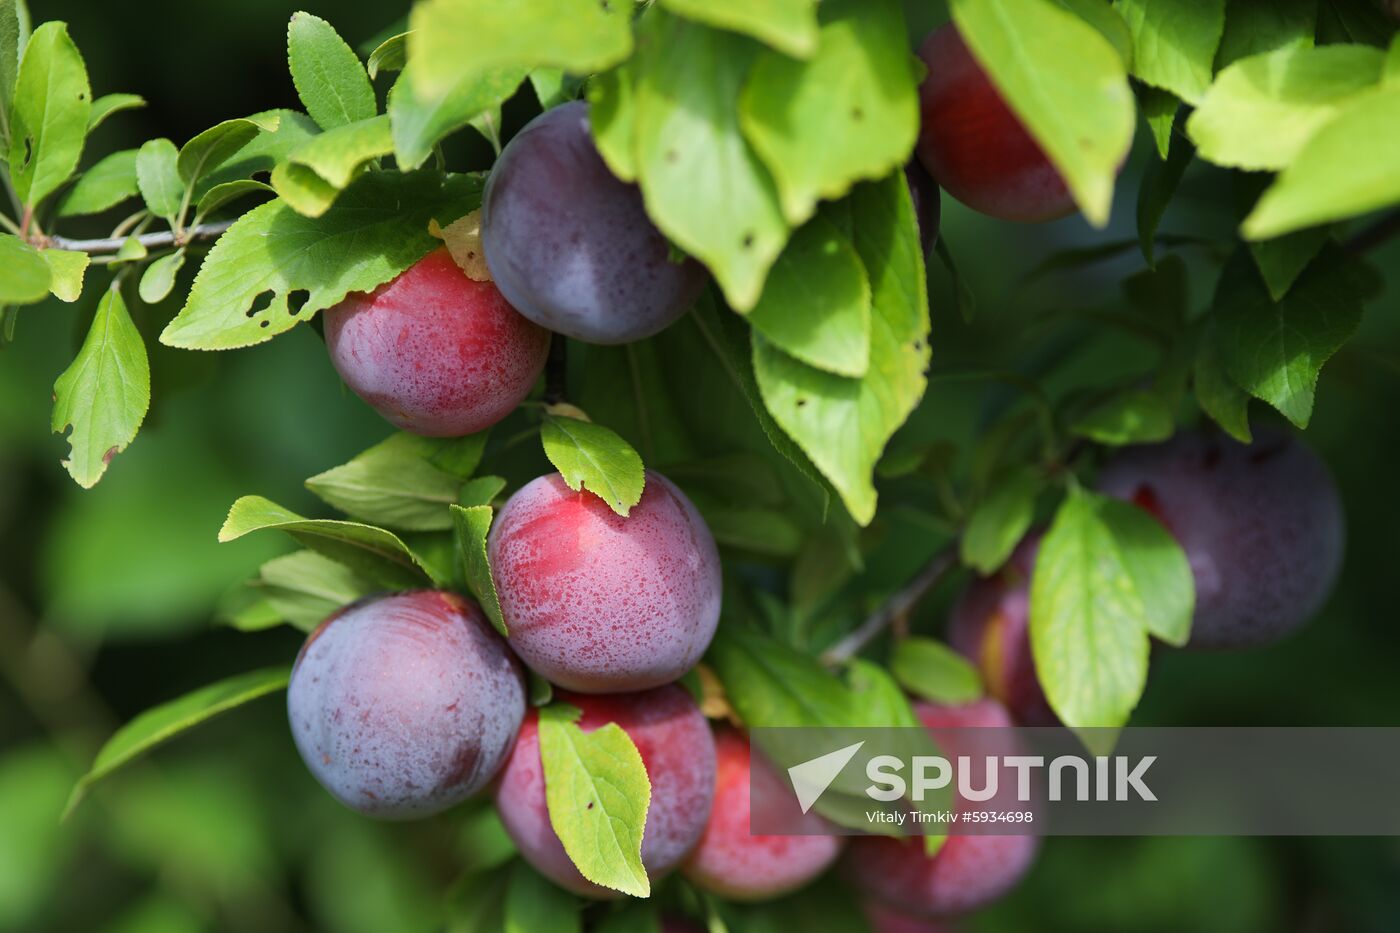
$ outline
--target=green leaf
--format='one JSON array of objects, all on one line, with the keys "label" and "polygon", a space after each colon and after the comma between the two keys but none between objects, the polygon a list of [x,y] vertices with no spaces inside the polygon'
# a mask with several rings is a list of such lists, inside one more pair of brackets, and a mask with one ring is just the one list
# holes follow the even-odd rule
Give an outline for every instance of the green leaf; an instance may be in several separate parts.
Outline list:
[{"label": "green leaf", "polygon": [[365,120],[341,126],[311,138],[294,149],[287,157],[290,162],[305,165],[338,190],[346,187],[361,167],[368,161],[393,152],[389,116],[376,116]]},{"label": "green leaf", "polygon": [[1134,106],[1123,61],[1111,44],[1089,24],[1046,0],[952,0],[950,7],[962,37],[1007,102],[1058,169],[1088,221],[1099,228],[1107,223],[1117,171],[1130,148],[1134,130]]},{"label": "green leaf", "polygon": [[1142,389],[1131,389],[1112,396],[1104,402],[1093,407],[1078,418],[1070,427],[1071,433],[1102,444],[1116,446],[1159,442],[1171,437],[1175,427],[1174,411],[1170,403],[1158,393]]},{"label": "green leaf", "polygon": [[1176,117],[1182,102],[1171,92],[1145,85],[1141,85],[1138,97],[1144,118],[1151,130],[1154,142],[1160,158],[1166,160],[1169,156]]},{"label": "green leaf", "polygon": [[77,180],[59,199],[57,207],[59,217],[79,216],[100,213],[139,193],[137,177],[137,150],[129,149],[110,154],[82,173]]},{"label": "green leaf", "polygon": [[64,813],[64,819],[77,807],[92,786],[115,771],[158,746],[219,714],[286,688],[291,674],[290,667],[276,667],[237,675],[193,691],[179,698],[148,710],[119,729],[103,746],[90,769],[77,783],[73,790]]},{"label": "green leaf", "polygon": [[180,212],[186,187],[178,171],[178,151],[170,139],[160,138],[145,142],[138,152],[135,166],[139,190],[149,210],[157,216],[173,221]]},{"label": "green leaf", "polygon": [[776,182],[785,219],[794,226],[810,218],[819,200],[841,198],[855,182],[881,178],[908,161],[919,131],[919,105],[902,12],[897,0],[826,0],[821,6],[823,24],[817,53],[807,62],[768,50],[756,59],[740,100],[740,119],[744,132]]},{"label": "green leaf", "polygon": [[194,198],[197,202],[215,187],[235,181],[248,179],[257,174],[270,172],[278,165],[297,147],[320,132],[315,122],[306,114],[288,109],[275,109],[256,114],[248,119],[255,121],[276,121],[276,129],[272,131],[261,131],[249,142],[195,184]]},{"label": "green leaf", "polygon": [[1400,84],[1393,83],[1356,100],[1322,128],[1307,143],[1264,195],[1242,225],[1242,234],[1250,240],[1265,239],[1310,226],[1343,219],[1400,202],[1400,174],[1392,170],[1400,161]]},{"label": "green leaf", "polygon": [[1379,81],[1383,59],[1382,51],[1364,46],[1331,46],[1314,48],[1291,47],[1241,60],[1223,70],[1185,126],[1201,157],[1216,164],[1250,170],[1279,170],[1293,164],[1314,136],[1346,107]]},{"label": "green leaf", "polygon": [[933,252],[939,259],[950,278],[959,316],[965,322],[972,321],[976,313],[976,297],[966,279],[960,272],[957,264],[947,244],[947,237],[940,234],[934,246]]},{"label": "green leaf", "polygon": [[50,275],[49,289],[54,296],[65,302],[76,302],[81,295],[85,273],[90,263],[90,256],[83,252],[59,249],[42,249],[40,254],[49,267]]},{"label": "green leaf", "polygon": [[583,84],[581,79],[567,74],[562,69],[553,67],[538,67],[530,71],[528,78],[542,109],[546,110],[577,99]]},{"label": "green leaf", "polygon": [[1178,139],[1167,155],[1165,161],[1149,161],[1144,171],[1144,175],[1139,190],[1136,208],[1136,220],[1139,245],[1150,268],[1156,265],[1155,248],[1158,229],[1162,218],[1173,197],[1186,170],[1194,158],[1195,150],[1188,140]]},{"label": "green leaf", "polygon": [[633,0],[611,0],[606,4],[593,0],[427,0],[414,6],[410,17],[409,64],[417,71],[423,93],[439,95],[458,85],[463,78],[503,68],[553,66],[579,75],[600,72],[628,58],[632,51],[631,17]]},{"label": "green leaf", "polygon": [[809,727],[857,725],[852,720],[854,708],[844,684],[815,659],[746,626],[727,622],[720,626],[706,656],[706,662],[712,666],[724,687],[725,695],[747,727]]},{"label": "green leaf", "polygon": [[311,477],[305,485],[322,500],[356,518],[370,522],[412,531],[448,530],[453,527],[452,517],[446,506],[457,502],[462,479],[434,466],[429,460],[442,442],[406,433],[398,433],[360,454],[348,463]]},{"label": "green leaf", "polygon": [[18,305],[34,303],[44,299],[49,293],[51,278],[50,268],[39,251],[19,238],[7,233],[0,233],[0,305]]},{"label": "green leaf", "polygon": [[244,179],[221,183],[207,190],[199,200],[196,209],[196,217],[204,218],[226,204],[249,194],[262,193],[274,194],[275,190],[270,185],[251,179]]},{"label": "green leaf", "polygon": [[119,112],[146,107],[146,101],[139,95],[127,93],[112,93],[100,97],[93,101],[88,120],[87,130],[89,134],[110,117]]},{"label": "green leaf", "polygon": [[[481,178],[473,175],[445,176],[430,172],[408,174],[380,172],[367,174],[350,186],[323,217],[307,219],[278,200],[261,205],[241,217],[216,243],[205,258],[184,306],[160,336],[165,345],[195,349],[228,349],[260,343],[310,318],[315,312],[339,303],[349,292],[369,291],[393,278],[441,243],[427,232],[430,219],[446,225],[480,206]],[[292,292],[306,292],[305,302],[294,313],[288,302]],[[264,298],[270,298],[266,306],[250,311]]]},{"label": "green leaf", "polygon": [[1265,282],[1274,301],[1279,301],[1285,296],[1297,278],[1332,237],[1332,229],[1326,225],[1302,230],[1273,239],[1249,242],[1248,247],[1257,267]]},{"label": "green leaf", "polygon": [[1170,2],[1155,0],[1117,0],[1115,7],[1122,16],[1133,39],[1133,74],[1147,84],[1170,91],[1189,104],[1197,104],[1211,83],[1215,58],[1225,24],[1226,0],[1177,0]]},{"label": "green leaf", "polygon": [[217,537],[220,542],[230,542],[254,531],[273,529],[285,532],[303,545],[377,582],[394,587],[422,585],[429,576],[416,557],[399,537],[381,528],[354,522],[323,519],[308,519],[259,496],[244,496],[234,503]]},{"label": "green leaf", "polygon": [[441,92],[425,92],[419,85],[414,64],[410,62],[391,89],[388,100],[388,113],[392,128],[393,151],[400,167],[407,169],[421,166],[431,154],[434,146],[448,135],[468,125],[471,120],[490,108],[500,105],[514,94],[526,74],[525,69],[519,66],[466,75],[456,84]]},{"label": "green leaf", "polygon": [[808,58],[817,51],[818,39],[817,0],[661,0],[660,5],[679,16],[717,28],[749,35],[784,54],[799,59]]},{"label": "green leaf", "polygon": [[836,227],[819,215],[797,230],[770,273],[758,302],[746,316],[750,324],[774,346],[805,363],[836,374],[858,378],[866,375],[870,355],[871,305],[870,285],[864,267],[850,242]]},{"label": "green leaf", "polygon": [[1195,586],[1184,554],[1168,531],[1137,506],[1075,488],[1062,504],[1040,547],[1031,585],[1030,630],[1036,669],[1051,705],[1061,720],[1071,727],[1117,727],[1126,723],[1146,684],[1150,631],[1168,634],[1178,644],[1189,629]]},{"label": "green leaf", "polygon": [[902,639],[896,643],[890,662],[891,671],[897,681],[909,692],[936,703],[958,705],[972,702],[981,698],[984,693],[980,675],[973,664],[943,643],[932,639],[915,637]]},{"label": "green leaf", "polygon": [[508,632],[491,572],[487,548],[487,539],[494,514],[492,507],[484,504],[468,507],[453,505],[449,507],[453,519],[456,544],[462,556],[465,578],[474,596],[493,625],[502,636],[507,636]]},{"label": "green leaf", "polygon": [[559,472],[569,488],[575,491],[585,489],[601,498],[616,513],[625,517],[641,499],[645,482],[645,471],[641,458],[631,446],[613,431],[600,425],[570,417],[547,415],[541,426],[541,438],[546,456]]},{"label": "green leaf", "polygon": [[174,288],[176,277],[185,260],[185,253],[183,249],[156,259],[146,269],[139,283],[138,292],[142,301],[149,305],[157,304],[168,296]]},{"label": "green leaf", "polygon": [[539,743],[550,823],[571,860],[586,879],[605,887],[638,897],[649,897],[652,888],[639,854],[651,796],[651,786],[642,758],[631,738],[614,722],[585,734],[576,724],[580,710],[557,702],[539,711]]},{"label": "green leaf", "polygon": [[1237,252],[1223,273],[1212,304],[1217,323],[1216,345],[1230,377],[1249,394],[1274,406],[1299,428],[1306,427],[1311,415],[1318,376],[1323,364],[1354,334],[1361,321],[1363,297],[1360,275],[1353,260],[1336,247],[1329,247],[1306,269],[1282,301],[1274,302],[1245,252]]},{"label": "green leaf", "polygon": [[309,632],[334,612],[374,591],[374,586],[349,568],[312,550],[302,550],[275,558],[263,564],[253,585],[279,617],[301,630]]},{"label": "green leaf", "polygon": [[381,71],[388,72],[400,71],[404,68],[407,60],[407,33],[403,32],[388,38],[373,49],[366,62],[366,69],[371,80],[375,79]]},{"label": "green leaf", "polygon": [[635,182],[637,177],[636,157],[634,152],[635,126],[635,83],[632,69],[625,64],[589,80],[587,87],[590,126],[598,151],[611,171],[622,181]]},{"label": "green leaf", "polygon": [[642,24],[650,29],[634,63],[636,83],[633,119],[635,165],[649,216],[670,239],[709,268],[735,310],[749,310],[758,300],[766,274],[787,241],[788,229],[781,212],[774,183],[740,131],[736,101],[759,48],[751,40],[679,19],[653,8]]},{"label": "green leaf", "polygon": [[114,282],[100,299],[92,324],[78,355],[55,383],[51,430],[62,435],[71,426],[70,453],[63,465],[82,488],[90,488],[101,478],[112,458],[133,441],[150,403],[150,372],[145,345]]},{"label": "green leaf", "polygon": [[467,508],[477,506],[490,505],[504,489],[507,484],[504,478],[497,476],[482,476],[466,481],[462,486],[458,496],[458,505]]},{"label": "green leaf", "polygon": [[189,186],[235,155],[262,132],[275,133],[280,123],[280,117],[275,111],[246,118],[226,120],[195,136],[180,149],[177,160],[178,176]]},{"label": "green leaf", "polygon": [[59,187],[76,169],[85,139],[91,106],[91,93],[84,63],[63,22],[47,22],[36,28],[25,48],[14,87],[8,164],[11,183],[22,204],[36,206]]},{"label": "green leaf", "polygon": [[11,125],[10,105],[13,100],[20,59],[22,29],[21,24],[21,0],[0,0],[0,162],[8,159]]},{"label": "green leaf", "polygon": [[1318,0],[1229,0],[1225,25],[1215,63],[1218,72],[1238,60],[1288,47],[1311,47],[1314,43],[1318,10]]},{"label": "green leaf", "polygon": [[762,397],[773,418],[800,447],[835,488],[853,517],[861,524],[868,524],[875,514],[876,495],[872,479],[873,469],[890,437],[916,407],[926,385],[925,369],[929,360],[927,292],[916,221],[902,172],[897,172],[882,182],[858,186],[851,198],[855,231],[854,244],[870,278],[872,300],[870,367],[863,379],[842,377],[813,368],[776,349],[760,334],[753,335],[754,371]]},{"label": "green leaf", "polygon": [[1032,524],[1036,502],[1042,487],[1041,479],[1034,470],[1024,467],[1009,472],[995,481],[973,508],[960,541],[961,561],[984,575],[991,575],[1003,565]]},{"label": "green leaf", "polygon": [[524,860],[512,864],[507,884],[503,933],[582,933],[581,905],[576,897],[543,877]]},{"label": "green leaf", "polygon": [[324,131],[373,117],[377,112],[376,98],[368,77],[358,57],[326,20],[304,12],[296,12],[291,18],[288,29],[288,60],[296,91],[307,112]]},{"label": "green leaf", "polygon": [[326,213],[339,195],[339,190],[306,166],[287,162],[277,166],[272,172],[269,180],[282,202],[301,215],[311,218],[318,218]]},{"label": "green leaf", "polygon": [[1119,54],[1126,67],[1131,68],[1133,57],[1133,37],[1121,13],[1110,4],[1099,0],[1054,0],[1057,4],[1068,10],[1093,27],[1110,42]]},{"label": "green leaf", "polygon": [[1247,444],[1252,441],[1248,415],[1249,395],[1230,378],[1219,350],[1212,328],[1198,346],[1194,378],[1195,397],[1202,410],[1235,439]]}]

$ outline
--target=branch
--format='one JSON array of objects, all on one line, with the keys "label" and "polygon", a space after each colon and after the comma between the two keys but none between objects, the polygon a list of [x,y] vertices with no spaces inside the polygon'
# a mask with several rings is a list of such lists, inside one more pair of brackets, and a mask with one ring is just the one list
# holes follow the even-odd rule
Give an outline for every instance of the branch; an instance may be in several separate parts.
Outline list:
[{"label": "branch", "polygon": [[903,587],[895,593],[859,626],[825,652],[821,660],[829,666],[847,661],[861,651],[886,628],[909,613],[925,595],[933,589],[956,565],[956,541],[943,548]]},{"label": "branch", "polygon": [[[134,238],[149,250],[172,246],[182,246],[191,242],[212,240],[216,239],[232,226],[232,220],[187,228],[179,234],[169,230],[139,235]],[[58,249],[96,254],[116,253],[131,237],[116,237],[93,239],[74,239],[58,236],[48,236],[43,245]]]},{"label": "branch", "polygon": [[1354,255],[1360,255],[1383,244],[1400,233],[1400,210],[1391,212],[1360,231],[1344,243],[1344,250]]}]

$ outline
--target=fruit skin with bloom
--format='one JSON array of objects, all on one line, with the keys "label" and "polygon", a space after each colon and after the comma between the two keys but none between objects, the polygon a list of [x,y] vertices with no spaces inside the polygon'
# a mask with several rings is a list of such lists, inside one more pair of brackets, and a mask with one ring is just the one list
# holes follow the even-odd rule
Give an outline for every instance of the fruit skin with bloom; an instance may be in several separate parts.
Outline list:
[{"label": "fruit skin with bloom", "polygon": [[325,339],[332,364],[348,387],[395,426],[421,436],[464,436],[486,429],[509,415],[531,392],[547,358],[550,334],[515,311],[492,281],[477,282],[466,276],[443,247],[426,256],[392,281],[368,293],[355,293],[325,312]]},{"label": "fruit skin with bloom", "polygon": [[524,683],[518,664],[475,604],[451,592],[409,591],[355,602],[327,618],[306,640],[294,665],[287,694],[289,720],[296,747],[315,778],[338,800],[361,813],[384,820],[424,817],[454,805],[486,785],[506,761],[526,709]]},{"label": "fruit skin with bloom", "polygon": [[664,476],[647,470],[642,498],[623,518],[592,492],[571,490],[557,472],[535,479],[512,496],[491,528],[488,543],[490,561],[512,647],[527,665],[556,685],[578,692],[605,693],[641,690],[672,682],[692,668],[710,644],[718,622],[721,597],[721,573],[718,552],[710,531],[690,500]]},{"label": "fruit skin with bloom", "polygon": [[703,839],[683,867],[683,874],[698,887],[731,901],[754,901],[774,898],[804,887],[829,867],[840,853],[844,839],[816,812],[805,813],[794,834],[758,835],[750,833],[751,784],[760,785],[756,798],[774,800],[791,793],[783,777],[760,756],[754,754],[748,738],[733,728],[723,727],[716,731],[717,780],[714,804]]},{"label": "fruit skin with bloom", "polygon": [[1075,212],[1075,204],[1062,176],[1008,105],[951,22],[927,35],[917,52],[929,71],[920,86],[921,128],[916,153],[941,188],[968,207],[993,217],[1009,221],[1036,222],[1057,219]]},{"label": "fruit skin with bloom", "polygon": [[[688,693],[678,686],[670,685],[638,693],[591,695],[556,692],[556,700],[582,710],[577,726],[588,733],[615,722],[636,744],[651,783],[651,797],[641,847],[641,861],[653,883],[677,866],[697,844],[706,827],[714,796],[716,768],[715,747],[709,725]],[[617,894],[585,879],[571,861],[549,820],[536,710],[529,711],[496,789],[496,807],[506,830],[528,862],[542,874],[568,890],[586,896],[604,898]]]},{"label": "fruit skin with bloom", "polygon": [[1229,648],[1266,645],[1295,632],[1322,608],[1340,572],[1345,548],[1345,519],[1339,494],[1326,464],[1293,434],[1270,426],[1257,431],[1253,444],[1243,445],[1215,429],[1183,432],[1166,443],[1125,448],[1099,471],[1099,490],[1135,503],[1157,518],[1181,544],[1193,572],[1197,597],[1189,645],[1194,648]]}]

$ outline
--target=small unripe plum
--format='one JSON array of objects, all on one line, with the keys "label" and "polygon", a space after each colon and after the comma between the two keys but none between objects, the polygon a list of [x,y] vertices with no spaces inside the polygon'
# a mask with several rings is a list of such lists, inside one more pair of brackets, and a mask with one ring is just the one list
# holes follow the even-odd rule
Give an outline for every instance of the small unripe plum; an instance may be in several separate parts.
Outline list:
[{"label": "small unripe plum", "polygon": [[355,602],[326,619],[307,639],[294,665],[287,696],[289,719],[295,744],[313,776],[338,800],[363,814],[384,819],[404,819],[424,816],[446,809],[483,787],[506,761],[526,709],[522,672],[500,637],[488,625],[476,604],[449,592],[416,590]]},{"label": "small unripe plum", "polygon": [[716,733],[717,777],[714,804],[703,838],[684,866],[682,873],[699,887],[729,900],[750,901],[774,898],[804,886],[828,868],[841,851],[843,839],[815,812],[804,813],[798,835],[755,835],[750,833],[751,783],[760,784],[758,799],[776,799],[790,792],[782,778],[761,756],[753,756],[748,738],[727,726]]},{"label": "small unripe plum", "polygon": [[710,531],[689,499],[666,478],[648,470],[642,498],[624,519],[592,492],[570,490],[558,473],[539,477],[511,496],[489,533],[489,555],[511,645],[528,666],[555,684],[575,691],[601,693],[640,690],[671,682],[689,670],[707,649],[717,626],[721,597],[721,575],[717,549]]},{"label": "small unripe plum", "polygon": [[1075,204],[1061,175],[1007,104],[980,64],[976,61],[952,22],[931,33],[921,45],[918,54],[929,70],[920,88],[922,119],[917,155],[941,187],[970,208],[1000,219],[1025,222],[1049,221],[1074,212]]},{"label": "small unripe plum", "polygon": [[[677,866],[698,842],[710,815],[715,785],[716,763],[714,742],[707,722],[688,693],[678,686],[670,685],[639,693],[602,695],[556,694],[557,700],[582,710],[578,727],[588,733],[614,722],[635,742],[651,783],[651,797],[641,847],[641,860],[653,882]],[[549,820],[538,732],[538,714],[532,710],[527,716],[496,791],[497,808],[505,828],[525,858],[537,870],[561,886],[585,896],[608,897],[615,893],[586,880],[572,863]]]},{"label": "small unripe plum", "polygon": [[989,577],[973,579],[961,594],[951,613],[948,634],[950,644],[978,667],[988,692],[1005,706],[1020,726],[1045,726],[1058,724],[1058,720],[1049,705],[1036,673],[1029,635],[1029,590],[1041,536],[1037,533],[1024,538],[1002,568]]},{"label": "small unripe plum", "polygon": [[586,342],[612,345],[639,340],[661,331],[690,309],[707,280],[703,268],[692,259],[674,260],[668,242],[646,216],[640,189],[616,179],[602,159],[591,136],[587,103],[576,101],[556,107],[535,118],[510,141],[494,166],[484,192],[482,229],[484,254],[491,273],[505,295],[522,314],[544,327]]},{"label": "small unripe plum", "polygon": [[1190,641],[1191,647],[1222,648],[1268,644],[1296,630],[1323,606],[1340,571],[1344,548],[1344,517],[1338,492],[1326,465],[1299,440],[1287,433],[1267,427],[1247,446],[1216,431],[1182,433],[1167,443],[1124,449],[1100,473],[1099,486],[1104,492],[1136,503],[1160,520],[1182,545],[1193,573],[1197,597]]},{"label": "small unripe plum", "polygon": [[941,200],[939,188],[922,164],[916,159],[905,164],[904,170],[919,230],[922,251],[926,257],[936,243],[939,231],[941,212]]},{"label": "small unripe plum", "polygon": [[[895,911],[919,917],[936,917],[966,913],[992,902],[1012,889],[1029,868],[1039,847],[1035,836],[949,835],[941,849],[933,856],[926,855],[922,838],[858,837],[852,841],[845,864],[859,889]],[[934,732],[945,755],[967,754],[972,750],[958,751],[955,734],[939,730],[1007,728],[1013,725],[1008,712],[995,700],[985,699],[960,706],[947,706],[922,702],[915,704],[915,711],[923,725]]]},{"label": "small unripe plum", "polygon": [[346,385],[398,428],[425,436],[462,436],[482,430],[503,419],[529,394],[545,363],[550,337],[546,331],[517,313],[493,283],[473,281],[462,272],[445,248],[434,251],[392,281],[369,293],[354,293],[325,313],[325,338],[332,363]]}]

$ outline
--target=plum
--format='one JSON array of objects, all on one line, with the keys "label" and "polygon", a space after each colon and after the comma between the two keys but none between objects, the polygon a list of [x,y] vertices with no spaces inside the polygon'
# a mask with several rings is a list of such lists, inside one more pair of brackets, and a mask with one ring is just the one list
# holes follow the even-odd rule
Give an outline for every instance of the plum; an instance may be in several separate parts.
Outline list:
[{"label": "plum", "polygon": [[482,223],[483,251],[492,276],[512,305],[537,324],[587,343],[618,344],[639,340],[661,331],[690,309],[707,280],[704,270],[694,259],[674,259],[667,241],[646,216],[640,189],[616,179],[603,161],[592,139],[586,102],[576,101],[556,107],[535,118],[509,142],[490,174],[484,194]]},{"label": "plum", "polygon": [[896,910],[878,902],[871,901],[861,905],[872,933],[951,933],[955,929],[948,921],[909,915]]},{"label": "plum", "polygon": [[548,332],[515,312],[492,282],[468,279],[445,248],[434,251],[393,280],[369,293],[355,293],[325,312],[325,339],[332,363],[346,385],[396,427],[424,436],[462,436],[480,431],[503,419],[529,394],[545,363],[550,338]]},{"label": "plum", "polygon": [[[582,710],[578,725],[586,733],[615,722],[636,744],[651,783],[651,798],[641,846],[641,860],[653,882],[677,866],[700,839],[710,815],[716,776],[715,746],[708,724],[687,691],[677,686],[669,685],[638,693],[602,695],[556,693],[557,700]],[[585,896],[606,897],[615,893],[586,880],[572,863],[549,820],[538,734],[538,714],[529,712],[496,790],[497,809],[508,833],[531,865],[561,886]]]},{"label": "plum", "polygon": [[682,492],[662,475],[648,470],[641,500],[624,519],[592,492],[570,490],[558,473],[539,477],[513,494],[489,532],[489,556],[511,645],[528,666],[552,682],[571,690],[595,693],[641,690],[671,682],[689,670],[708,647],[718,623],[721,595],[720,564],[714,539],[698,512]]},{"label": "plum", "polygon": [[1099,476],[1099,489],[1142,506],[1171,531],[1185,550],[1195,580],[1196,604],[1189,645],[1201,648],[1224,648],[1268,644],[1293,632],[1322,608],[1339,574],[1344,550],[1344,517],[1340,498],[1326,464],[1293,435],[1271,427],[1258,431],[1252,444],[1244,445],[1215,430],[1186,432],[1165,443],[1124,449],[1105,465]]},{"label": "plum", "polygon": [[989,216],[1011,221],[1032,222],[1056,219],[1072,213],[1076,207],[1063,178],[1002,97],[951,22],[929,34],[917,52],[929,70],[920,88],[922,119],[917,155],[941,188],[966,205]]},{"label": "plum", "polygon": [[294,742],[311,773],[339,801],[363,814],[384,819],[404,819],[424,816],[446,809],[483,787],[505,762],[526,710],[522,672],[501,638],[488,625],[478,607],[462,597],[443,591],[411,591],[355,602],[330,616],[306,639],[294,666],[286,698]]},{"label": "plum", "polygon": [[762,799],[774,799],[789,792],[783,779],[765,760],[752,754],[748,738],[736,730],[726,727],[716,731],[717,776],[714,804],[703,838],[682,869],[684,875],[701,888],[730,900],[749,901],[773,898],[800,888],[827,869],[840,853],[843,841],[815,811],[804,815],[799,835],[755,835],[750,832],[751,781],[766,786],[757,795]]}]

